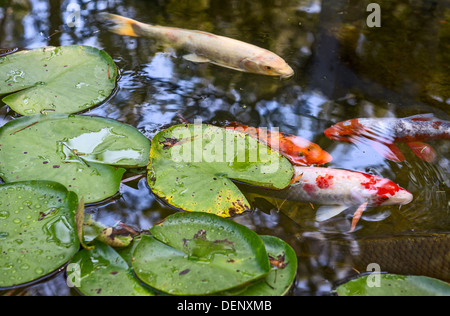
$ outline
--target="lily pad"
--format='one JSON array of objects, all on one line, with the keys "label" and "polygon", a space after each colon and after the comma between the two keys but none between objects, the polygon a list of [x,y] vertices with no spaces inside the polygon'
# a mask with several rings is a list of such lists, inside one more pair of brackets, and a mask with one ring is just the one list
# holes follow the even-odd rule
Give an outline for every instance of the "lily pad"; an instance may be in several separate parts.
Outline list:
[{"label": "lily pad", "polygon": [[251,208],[248,201],[236,186],[230,179],[272,189],[282,189],[288,186],[293,175],[293,168],[289,161],[281,155],[256,139],[232,129],[226,129],[208,125],[188,124],[174,126],[157,134],[152,140],[148,179],[149,184],[154,193],[161,197],[171,205],[181,210],[211,213],[224,217],[241,213]]},{"label": "lily pad", "polygon": [[264,243],[268,254],[271,265],[271,271],[265,278],[249,286],[245,291],[237,294],[241,296],[281,296],[286,294],[289,290],[294,282],[297,270],[297,257],[295,252],[287,243],[275,236],[260,236]]},{"label": "lily pad", "polygon": [[429,277],[421,276],[386,274],[381,274],[370,274],[359,277],[339,286],[336,290],[336,293],[340,296],[450,296],[450,285],[443,281]]},{"label": "lily pad", "polygon": [[111,247],[100,242],[95,242],[93,249],[89,250],[85,249],[77,253],[68,267],[67,272],[67,278],[70,284],[74,286],[83,294],[87,296],[153,296],[154,292],[150,289],[142,285],[140,281],[134,277],[133,271],[124,258]]},{"label": "lily pad", "polygon": [[2,100],[16,112],[22,115],[32,115],[50,111],[54,113],[77,113],[90,108],[104,101],[111,93],[115,87],[118,70],[111,57],[105,52],[94,47],[74,45],[73,46],[47,47],[17,52],[0,58],[0,95],[9,94]]},{"label": "lily pad", "polygon": [[145,283],[158,290],[172,295],[205,295],[223,291],[255,281],[266,276],[270,269],[268,257],[262,240],[257,234],[244,226],[212,214],[202,213],[175,213],[165,219],[163,223],[152,227],[151,232],[154,236],[143,236],[133,254],[132,264],[137,277]]},{"label": "lily pad", "polygon": [[6,182],[33,180],[50,180],[59,182],[77,193],[87,203],[100,201],[113,195],[118,191],[121,179],[125,169],[118,167],[142,167],[147,164],[150,145],[149,140],[135,128],[113,120],[95,117],[55,114],[45,115],[26,116],[9,122],[0,128],[0,177]]},{"label": "lily pad", "polygon": [[7,288],[37,280],[53,272],[69,261],[78,250],[80,245],[77,236],[75,217],[78,204],[78,198],[76,194],[67,190],[63,185],[54,182],[36,181],[8,184],[0,184],[0,288]]}]

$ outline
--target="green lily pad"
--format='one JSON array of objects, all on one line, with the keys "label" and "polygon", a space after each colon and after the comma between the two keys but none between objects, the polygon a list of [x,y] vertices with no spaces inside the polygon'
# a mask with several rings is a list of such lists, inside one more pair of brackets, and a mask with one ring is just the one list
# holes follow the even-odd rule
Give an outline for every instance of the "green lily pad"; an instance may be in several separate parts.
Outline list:
[{"label": "green lily pad", "polygon": [[421,276],[386,274],[378,274],[380,273],[361,276],[337,287],[336,292],[339,296],[450,296],[450,285],[443,281],[429,277]]},{"label": "green lily pad", "polygon": [[74,286],[83,294],[87,296],[153,296],[154,292],[148,288],[142,285],[140,281],[134,277],[133,271],[125,259],[120,256],[113,248],[100,242],[95,242],[93,249],[89,250],[85,249],[77,253],[68,267],[67,272],[67,278],[70,285]]},{"label": "green lily pad", "polygon": [[0,95],[9,94],[2,100],[16,112],[22,115],[32,115],[50,111],[54,113],[77,113],[90,108],[104,101],[111,93],[115,87],[118,70],[111,57],[105,52],[96,48],[86,46],[72,45],[74,46],[47,47],[17,52],[0,58]]},{"label": "green lily pad", "polygon": [[288,186],[293,175],[293,168],[289,161],[278,153],[256,139],[232,129],[228,129],[207,125],[187,125],[174,126],[157,134],[152,140],[148,178],[149,185],[155,194],[161,197],[171,205],[181,210],[211,213],[224,217],[234,214],[239,214],[251,208],[245,197],[230,179],[272,189],[282,189]]},{"label": "green lily pad", "polygon": [[6,288],[30,282],[46,276],[59,268],[71,259],[78,250],[80,245],[77,236],[75,217],[78,204],[78,198],[76,194],[67,190],[64,186],[54,182],[38,181],[31,181],[9,184],[0,184],[0,288]]},{"label": "green lily pad", "polygon": [[297,257],[295,252],[287,243],[275,236],[260,236],[264,243],[271,263],[271,271],[264,279],[252,284],[244,291],[238,294],[241,296],[281,296],[286,294],[289,290],[294,282],[297,270]]},{"label": "green lily pad", "polygon": [[9,122],[0,128],[0,177],[6,182],[11,182],[33,180],[47,180],[56,181],[64,185],[69,189],[74,191],[88,203],[100,201],[112,196],[118,191],[121,179],[125,169],[117,167],[142,167],[147,164],[150,147],[150,141],[135,128],[109,119],[93,117],[58,114],[51,115],[39,115],[22,117]]},{"label": "green lily pad", "polygon": [[270,269],[268,257],[262,240],[257,234],[244,226],[212,214],[202,213],[175,213],[165,219],[163,223],[152,227],[151,232],[154,236],[143,236],[133,254],[132,264],[137,277],[145,283],[158,290],[172,295],[205,295],[223,291],[255,281],[266,276]]}]

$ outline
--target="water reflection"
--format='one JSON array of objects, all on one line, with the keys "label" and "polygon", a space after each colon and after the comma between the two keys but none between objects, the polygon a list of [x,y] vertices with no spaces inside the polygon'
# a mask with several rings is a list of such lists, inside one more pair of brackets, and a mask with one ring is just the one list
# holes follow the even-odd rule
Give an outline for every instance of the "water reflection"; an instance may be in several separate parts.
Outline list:
[{"label": "water reflection", "polygon": [[[104,49],[114,58],[122,72],[118,91],[109,101],[87,113],[119,120],[137,127],[149,138],[165,127],[178,122],[178,113],[192,122],[195,117],[218,125],[226,120],[238,121],[246,125],[276,127],[282,131],[299,135],[318,144],[334,156],[330,167],[369,172],[392,180],[414,194],[414,202],[401,207],[382,207],[368,210],[360,222],[361,226],[354,235],[347,235],[350,213],[320,224],[315,221],[315,205],[268,199],[262,195],[246,192],[256,210],[234,219],[259,233],[279,236],[292,246],[299,256],[298,276],[292,295],[327,295],[336,282],[352,273],[352,255],[332,241],[345,240],[351,248],[357,238],[382,233],[390,234],[413,230],[436,231],[449,231],[448,175],[450,170],[448,141],[432,142],[438,153],[437,161],[431,164],[421,161],[407,150],[405,163],[393,163],[382,158],[370,146],[346,144],[331,141],[323,135],[323,130],[337,122],[356,117],[403,117],[421,113],[434,113],[437,117],[448,120],[450,99],[450,7],[446,1],[379,0],[382,11],[382,28],[369,28],[365,23],[367,15],[365,2],[353,0],[236,0],[218,1],[68,0],[0,0],[0,48],[32,48],[48,45],[84,44]],[[184,53],[167,49],[148,39],[123,37],[107,32],[97,18],[102,11],[119,14],[148,23],[202,30],[235,38],[267,48],[283,57],[295,70],[295,76],[288,80],[241,73],[211,65],[191,63],[180,58]],[[144,179],[121,187],[122,197],[103,205],[91,206],[88,210],[108,226],[120,221],[141,229],[147,229],[174,211],[153,196]],[[70,14],[66,8],[71,2],[80,5],[81,27],[69,28],[66,22]],[[11,119],[7,107],[0,107],[0,125]],[[31,289],[30,295],[54,294],[45,283],[41,290]]]}]

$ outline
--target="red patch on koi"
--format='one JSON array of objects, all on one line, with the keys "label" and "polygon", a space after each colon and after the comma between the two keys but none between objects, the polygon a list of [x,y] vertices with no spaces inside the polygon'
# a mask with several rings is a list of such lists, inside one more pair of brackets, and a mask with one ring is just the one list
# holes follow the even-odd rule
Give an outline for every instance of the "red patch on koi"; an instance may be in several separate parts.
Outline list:
[{"label": "red patch on koi", "polygon": [[316,190],[316,186],[312,184],[309,183],[305,183],[303,187],[304,190],[310,195],[314,194]]},{"label": "red patch on koi", "polygon": [[433,121],[432,126],[434,129],[439,129],[440,125],[441,127],[442,122],[438,121]]},{"label": "red patch on koi", "polygon": [[365,187],[368,190],[372,190],[376,191],[376,195],[378,196],[378,204],[380,204],[384,202],[390,198],[390,197],[395,195],[400,189],[400,187],[394,183],[388,180],[382,183],[381,185],[379,184],[380,180],[372,176],[365,174],[364,175],[365,177],[369,179],[369,181],[367,182],[362,182],[361,185]]},{"label": "red patch on koi", "polygon": [[327,175],[323,176],[319,175],[316,179],[316,183],[319,188],[324,189],[330,188],[333,184],[333,178],[335,178],[331,175]]}]

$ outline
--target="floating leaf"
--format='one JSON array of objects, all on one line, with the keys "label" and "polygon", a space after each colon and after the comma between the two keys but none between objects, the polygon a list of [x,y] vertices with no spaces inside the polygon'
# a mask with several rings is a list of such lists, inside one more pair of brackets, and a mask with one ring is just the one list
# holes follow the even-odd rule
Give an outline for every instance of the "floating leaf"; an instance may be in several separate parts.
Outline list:
[{"label": "floating leaf", "polygon": [[337,294],[341,296],[450,296],[450,285],[443,281],[429,277],[421,276],[386,274],[373,273],[359,277],[339,286],[336,290]]},{"label": "floating leaf", "polygon": [[67,262],[78,250],[80,245],[77,236],[75,217],[78,204],[78,196],[58,183],[42,181],[31,181],[0,185],[0,288],[6,288],[36,280],[55,271]]},{"label": "floating leaf", "polygon": [[266,276],[270,269],[268,257],[261,239],[257,234],[244,226],[212,214],[202,213],[175,213],[165,219],[163,223],[152,227],[151,232],[153,236],[143,236],[133,254],[132,264],[138,278],[155,289],[167,293],[177,295],[204,295],[223,291],[255,281]]},{"label": "floating leaf", "polygon": [[134,277],[132,269],[128,264],[114,249],[107,245],[100,242],[94,242],[95,249],[90,250],[84,249],[76,254],[68,268],[67,273],[67,278],[71,284],[75,286],[82,294],[89,296],[153,296],[154,292],[148,288],[142,285],[140,281]]},{"label": "floating leaf", "polygon": [[118,70],[111,57],[105,52],[96,48],[86,46],[72,45],[74,46],[47,47],[17,52],[0,58],[0,95],[10,94],[3,98],[3,102],[10,106],[14,111],[22,115],[31,115],[50,111],[56,113],[76,113],[90,108],[104,101],[111,93],[115,87]]},{"label": "floating leaf", "polygon": [[286,243],[282,240],[274,236],[260,236],[264,243],[271,265],[271,272],[263,279],[250,285],[246,290],[236,295],[242,296],[280,296],[286,294],[294,282],[297,270],[297,256],[293,249]]},{"label": "floating leaf", "polygon": [[273,189],[282,189],[288,186],[293,175],[293,168],[287,159],[250,136],[238,132],[233,129],[226,129],[208,125],[187,125],[174,126],[156,135],[152,141],[148,179],[149,184],[154,193],[163,198],[174,207],[188,211],[194,211],[212,213],[225,217],[250,209],[250,205],[244,196],[230,179]]},{"label": "floating leaf", "polygon": [[23,117],[9,122],[0,128],[0,177],[6,182],[33,180],[50,180],[59,182],[74,191],[88,203],[100,201],[113,195],[118,191],[121,179],[125,169],[109,165],[128,167],[142,167],[147,164],[150,147],[150,142],[135,128],[113,120],[95,117],[54,114],[52,115],[39,115]]}]

